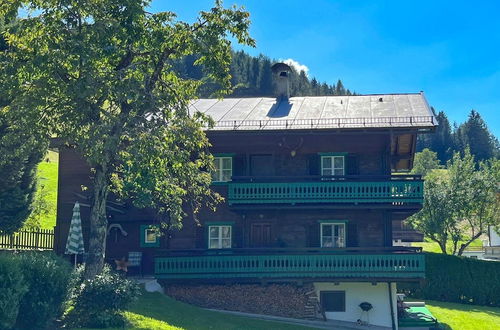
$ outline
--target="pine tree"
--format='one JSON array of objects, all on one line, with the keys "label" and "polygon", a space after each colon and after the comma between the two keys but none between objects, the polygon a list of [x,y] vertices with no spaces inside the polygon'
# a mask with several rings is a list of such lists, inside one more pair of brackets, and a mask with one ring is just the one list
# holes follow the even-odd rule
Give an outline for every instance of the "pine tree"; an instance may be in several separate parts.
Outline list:
[{"label": "pine tree", "polygon": [[270,59],[261,55],[261,64],[259,76],[259,89],[260,95],[265,96],[272,96],[273,92],[273,79]]},{"label": "pine tree", "polygon": [[336,85],[335,94],[336,95],[346,95],[346,91],[341,80],[339,79]]},{"label": "pine tree", "polygon": [[460,125],[456,133],[458,142],[461,148],[462,149],[468,146],[470,149],[471,153],[477,161],[480,161],[492,158],[496,154],[494,138],[490,132],[486,124],[478,112],[474,110],[471,110],[467,121]]}]

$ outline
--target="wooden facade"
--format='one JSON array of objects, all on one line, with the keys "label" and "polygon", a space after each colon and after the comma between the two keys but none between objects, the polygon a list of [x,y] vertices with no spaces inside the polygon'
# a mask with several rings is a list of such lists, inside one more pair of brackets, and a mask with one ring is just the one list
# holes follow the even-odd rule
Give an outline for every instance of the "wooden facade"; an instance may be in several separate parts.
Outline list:
[{"label": "wooden facade", "polygon": [[[184,221],[182,230],[167,233],[159,239],[158,244],[144,244],[144,226],[157,224],[158,220],[152,210],[138,210],[129,203],[108,203],[108,219],[110,227],[107,244],[107,257],[109,262],[127,256],[129,252],[143,252],[143,271],[151,274],[154,270],[154,257],[166,250],[205,250],[209,248],[209,226],[230,226],[230,249],[288,249],[321,248],[322,223],[334,221],[344,223],[343,248],[388,248],[392,246],[393,223],[403,220],[421,208],[422,194],[420,189],[416,198],[402,199],[401,194],[409,192],[398,192],[390,187],[401,182],[412,191],[422,185],[418,177],[407,177],[392,175],[397,169],[411,167],[415,146],[417,130],[405,129],[385,129],[262,131],[208,131],[213,155],[231,158],[232,168],[232,181],[214,183],[212,188],[227,199],[215,211],[202,210],[198,217],[200,225],[188,216]],[[78,200],[81,206],[84,239],[88,237],[89,202],[90,180],[91,170],[73,149],[61,148],[60,153],[58,208],[55,249],[59,253],[63,253],[74,203]],[[239,182],[262,182],[272,186],[273,181],[289,186],[314,183],[318,186],[341,186],[350,191],[361,182],[369,184],[358,189],[360,198],[341,199],[333,192],[329,199],[314,198],[307,200],[303,198],[268,200],[257,199],[246,203],[232,203],[228,190]],[[324,176],[321,172],[321,157],[325,155],[340,155],[343,159],[343,174],[334,176]],[[378,183],[389,183],[389,189],[379,187]],[[385,198],[379,199],[381,188],[385,194]],[[377,198],[366,198],[371,194]]]}]

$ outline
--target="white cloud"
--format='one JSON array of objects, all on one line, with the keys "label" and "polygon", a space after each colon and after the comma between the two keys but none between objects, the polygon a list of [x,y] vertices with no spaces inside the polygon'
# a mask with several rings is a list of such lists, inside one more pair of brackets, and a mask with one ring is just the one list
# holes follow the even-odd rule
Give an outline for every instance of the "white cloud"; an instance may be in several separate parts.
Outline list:
[{"label": "white cloud", "polygon": [[289,59],[283,60],[281,61],[284,63],[292,67],[298,72],[304,71],[307,77],[308,75],[309,68],[305,65],[301,64],[298,62],[290,58]]}]

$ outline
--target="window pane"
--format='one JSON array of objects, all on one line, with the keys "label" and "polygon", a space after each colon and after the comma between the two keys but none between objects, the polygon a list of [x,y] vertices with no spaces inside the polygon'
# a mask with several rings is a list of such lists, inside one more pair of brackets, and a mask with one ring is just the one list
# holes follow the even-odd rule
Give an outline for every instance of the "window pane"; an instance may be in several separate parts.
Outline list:
[{"label": "window pane", "polygon": [[224,238],[230,238],[231,236],[231,227],[229,226],[222,226],[221,229],[222,233],[221,237]]},{"label": "window pane", "polygon": [[343,169],[335,169],[334,171],[334,175],[344,175],[344,173]]},{"label": "window pane", "polygon": [[214,166],[216,170],[220,169],[220,158],[215,157],[214,160]]},{"label": "window pane", "polygon": [[209,233],[210,240],[211,239],[220,237],[219,236],[219,227],[215,226],[210,226]]},{"label": "window pane", "polygon": [[327,312],[345,312],[345,291],[320,291],[320,301],[324,311]]},{"label": "window pane", "polygon": [[332,226],[330,225],[322,225],[322,232],[323,236],[332,236]]},{"label": "window pane", "polygon": [[219,248],[219,240],[217,239],[210,239],[209,242],[209,248],[215,248],[215,249]]},{"label": "window pane", "polygon": [[322,175],[327,176],[333,175],[332,174],[332,170],[330,169],[323,169],[322,171]]},{"label": "window pane", "polygon": [[145,241],[148,242],[156,242],[156,231],[151,229],[146,229]]},{"label": "window pane", "polygon": [[232,158],[229,158],[225,157],[227,158],[222,158],[222,168],[224,169],[231,170],[232,168]]},{"label": "window pane", "polygon": [[216,171],[212,172],[212,181],[219,181],[220,172],[219,171]]},{"label": "window pane", "polygon": [[232,172],[231,170],[223,170],[222,172],[222,176],[221,181],[229,181],[231,180]]},{"label": "window pane", "polygon": [[344,166],[344,157],[334,157],[334,167],[337,168],[343,168]]},{"label": "window pane", "polygon": [[322,166],[323,170],[325,168],[331,168],[332,166],[332,157],[322,157]]},{"label": "window pane", "polygon": [[231,248],[231,239],[229,238],[227,239],[222,239],[222,248]]},{"label": "window pane", "polygon": [[330,236],[323,236],[322,239],[322,247],[333,247],[332,237]]}]

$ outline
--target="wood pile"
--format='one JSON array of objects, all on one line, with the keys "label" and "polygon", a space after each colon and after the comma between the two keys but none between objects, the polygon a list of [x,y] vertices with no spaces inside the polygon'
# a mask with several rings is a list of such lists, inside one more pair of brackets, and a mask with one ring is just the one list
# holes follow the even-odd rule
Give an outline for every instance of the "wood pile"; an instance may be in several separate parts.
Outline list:
[{"label": "wood pile", "polygon": [[165,293],[177,300],[205,308],[209,308],[279,316],[297,318],[306,318],[310,319],[318,316],[317,305],[312,300],[316,298],[312,285],[299,286],[291,284],[272,284],[266,285],[244,284],[216,285],[175,285],[169,284],[164,286]]}]

